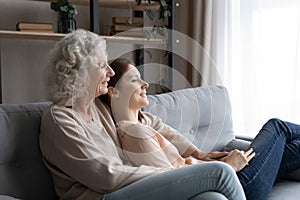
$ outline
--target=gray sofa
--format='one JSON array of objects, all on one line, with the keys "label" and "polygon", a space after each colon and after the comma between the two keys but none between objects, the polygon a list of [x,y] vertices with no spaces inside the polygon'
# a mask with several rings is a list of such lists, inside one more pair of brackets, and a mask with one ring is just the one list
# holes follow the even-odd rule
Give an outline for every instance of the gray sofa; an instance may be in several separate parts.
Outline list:
[{"label": "gray sofa", "polygon": [[[41,115],[44,109],[50,105],[49,101],[41,103],[36,103],[13,105],[0,105],[0,199],[11,199],[15,198],[33,200],[37,199],[50,200],[58,199],[54,190],[51,176],[48,170],[43,164],[38,142]],[[145,110],[158,115],[168,124],[177,129],[188,138],[196,145],[202,149],[207,151],[214,150],[229,150],[235,148],[247,148],[249,142],[236,138],[232,130],[231,110],[231,106],[227,91],[224,87],[214,86],[202,87],[185,89],[158,95],[149,95],[150,104]],[[300,195],[300,179],[300,173],[297,171],[275,186],[270,195],[269,199],[281,199],[290,200],[299,199]],[[225,197],[215,192],[199,195],[193,200],[208,199],[225,199]]]}]

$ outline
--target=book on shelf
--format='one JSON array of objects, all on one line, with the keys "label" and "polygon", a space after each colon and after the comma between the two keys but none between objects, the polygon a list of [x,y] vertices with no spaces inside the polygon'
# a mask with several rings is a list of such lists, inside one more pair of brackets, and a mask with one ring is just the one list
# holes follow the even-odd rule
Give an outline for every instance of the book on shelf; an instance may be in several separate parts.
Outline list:
[{"label": "book on shelf", "polygon": [[111,29],[113,32],[117,32],[126,31],[133,29],[137,29],[137,28],[141,29],[142,27],[142,26],[126,25],[116,24],[112,26]]},{"label": "book on shelf", "polygon": [[132,30],[122,31],[118,31],[112,32],[111,36],[112,35],[114,35],[128,37],[133,37],[146,38],[146,35],[144,31],[142,30],[144,29],[130,29]]},{"label": "book on shelf", "polygon": [[145,37],[145,35],[143,29],[143,22],[144,22],[142,17],[124,17],[116,16],[112,18],[113,25],[111,27],[111,34],[109,35],[115,35],[133,37]]},{"label": "book on shelf", "polygon": [[52,30],[36,29],[21,29],[18,31],[23,32],[33,32],[48,33],[54,33],[54,31]]},{"label": "book on shelf", "polygon": [[116,24],[134,24],[142,26],[144,22],[143,18],[141,17],[113,17],[113,23]]},{"label": "book on shelf", "polygon": [[49,23],[34,23],[22,22],[18,22],[16,27],[18,31],[35,32],[54,32],[53,29],[53,24]]}]

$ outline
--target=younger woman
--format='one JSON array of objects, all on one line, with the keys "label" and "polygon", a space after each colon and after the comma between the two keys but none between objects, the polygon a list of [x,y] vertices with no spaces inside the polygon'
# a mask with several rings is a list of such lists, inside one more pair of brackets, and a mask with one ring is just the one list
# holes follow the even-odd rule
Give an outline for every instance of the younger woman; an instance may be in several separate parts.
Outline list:
[{"label": "younger woman", "polygon": [[[136,166],[145,165],[160,167],[167,167],[176,168],[195,163],[200,163],[202,158],[200,154],[200,150],[191,143],[183,136],[173,129],[165,124],[163,126],[156,129],[150,124],[154,122],[146,116],[146,114],[141,112],[140,109],[147,106],[149,102],[148,103],[146,92],[148,85],[145,81],[141,80],[140,73],[134,65],[135,64],[125,59],[118,59],[111,64],[112,68],[117,71],[115,77],[112,77],[108,86],[114,86],[108,88],[108,95],[110,96],[108,104],[111,104],[112,114],[116,124],[119,141],[122,147],[124,153],[129,161]],[[240,166],[236,165],[233,166],[236,171],[245,166],[251,159],[254,155],[250,149],[246,154]],[[229,153],[223,152],[218,152],[215,156],[217,158],[225,156]],[[233,153],[237,154],[240,152],[235,152]]]},{"label": "younger woman", "polygon": [[109,83],[108,93],[109,97],[106,96],[106,103],[111,106],[112,114],[118,129],[119,139],[124,152],[127,156],[128,160],[137,166],[142,164],[158,166],[170,166],[174,168],[182,167],[188,164],[192,164],[191,160],[183,159],[189,156],[192,156],[199,160],[208,161],[213,158],[229,164],[237,173],[239,179],[243,187],[248,200],[254,199],[259,200],[266,199],[275,181],[281,179],[287,174],[300,167],[300,126],[276,119],[269,120],[263,127],[250,146],[251,148],[246,152],[235,150],[229,153],[223,152],[211,152],[208,157],[203,157],[204,154],[176,131],[165,124],[159,127],[153,126],[153,119],[148,118],[146,113],[141,112],[140,109],[148,105],[146,91],[148,84],[141,79],[138,71],[133,64],[127,60],[119,59],[110,64],[116,74]]}]

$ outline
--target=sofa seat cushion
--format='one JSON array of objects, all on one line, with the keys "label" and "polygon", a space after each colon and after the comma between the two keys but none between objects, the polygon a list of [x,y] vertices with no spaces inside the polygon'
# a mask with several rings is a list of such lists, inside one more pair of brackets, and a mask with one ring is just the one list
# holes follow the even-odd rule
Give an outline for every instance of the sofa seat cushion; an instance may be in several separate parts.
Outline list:
[{"label": "sofa seat cushion", "polygon": [[270,194],[268,199],[271,200],[295,200],[300,198],[300,182],[294,181],[285,180],[275,184]]}]

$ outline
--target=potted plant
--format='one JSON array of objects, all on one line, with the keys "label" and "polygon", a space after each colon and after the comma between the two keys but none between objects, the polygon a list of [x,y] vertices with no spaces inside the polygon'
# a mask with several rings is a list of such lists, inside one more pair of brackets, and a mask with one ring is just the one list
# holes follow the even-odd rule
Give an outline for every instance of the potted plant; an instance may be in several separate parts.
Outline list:
[{"label": "potted plant", "polygon": [[[164,38],[165,42],[163,45],[165,45],[165,56],[167,56],[170,52],[170,47],[168,39],[167,40],[168,34],[168,25],[166,25],[167,20],[170,16],[171,18],[171,0],[136,0],[136,4],[139,5],[143,2],[141,1],[147,1],[149,6],[149,10],[148,8],[145,13],[149,19],[153,22],[152,27],[148,27],[148,28],[144,30],[145,34],[148,39],[153,38]],[[155,89],[156,93],[166,93],[171,91],[167,86],[169,81],[165,79],[167,79],[168,78],[164,78],[158,81],[160,82],[152,85],[156,88],[157,87],[159,88]],[[159,2],[161,8],[157,11],[152,10],[151,8],[152,2]],[[152,53],[146,49],[145,52],[150,57],[148,58],[152,58]],[[156,21],[157,18],[160,21]],[[140,55],[144,57],[144,54]]]},{"label": "potted plant", "polygon": [[59,12],[58,29],[58,32],[61,33],[68,33],[74,30],[76,30],[76,22],[74,18],[74,15],[78,14],[77,13],[76,7],[67,0],[59,0],[56,2],[51,2],[51,9],[57,12]]},{"label": "potted plant", "polygon": [[[166,17],[170,17],[171,15],[171,8],[169,0],[151,0],[147,0],[150,7],[152,2],[152,1],[154,2],[158,2],[160,3],[159,18],[160,19],[164,20]],[[137,5],[140,5],[142,1],[143,0],[136,0]]]}]

